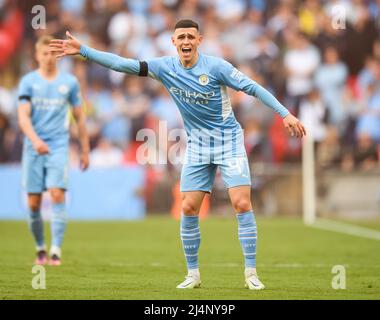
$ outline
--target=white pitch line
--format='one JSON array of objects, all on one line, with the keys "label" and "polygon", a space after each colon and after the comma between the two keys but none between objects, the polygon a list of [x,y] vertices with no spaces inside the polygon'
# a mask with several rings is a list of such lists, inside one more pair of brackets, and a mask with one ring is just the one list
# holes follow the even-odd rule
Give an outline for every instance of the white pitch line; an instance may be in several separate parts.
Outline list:
[{"label": "white pitch line", "polygon": [[[259,264],[258,267],[261,268],[272,268],[287,269],[291,268],[295,269],[300,268],[331,268],[332,264],[319,264],[321,263],[316,264],[288,263],[277,263],[275,264]],[[171,266],[173,266],[173,264],[168,265],[164,263],[152,262],[147,264],[135,263],[111,263],[110,266],[117,267],[139,267],[144,266],[164,268]],[[201,265],[202,267],[223,268],[243,268],[245,264],[237,263],[206,263]],[[176,267],[182,266],[182,264],[177,264]],[[350,265],[345,265],[346,269]]]},{"label": "white pitch line", "polygon": [[380,240],[380,231],[363,227],[341,222],[325,219],[319,219],[309,226],[311,227],[331,231],[338,232],[346,234],[365,238],[375,240]]}]

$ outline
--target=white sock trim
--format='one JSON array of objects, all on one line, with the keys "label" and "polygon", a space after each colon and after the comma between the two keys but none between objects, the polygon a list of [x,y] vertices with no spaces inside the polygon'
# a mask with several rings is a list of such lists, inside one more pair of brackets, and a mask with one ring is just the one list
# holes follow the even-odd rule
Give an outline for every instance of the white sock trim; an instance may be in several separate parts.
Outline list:
[{"label": "white sock trim", "polygon": [[253,275],[257,275],[256,268],[251,267],[247,267],[246,269],[245,267],[245,271],[244,273],[246,277],[255,274]]},{"label": "white sock trim", "polygon": [[200,274],[199,269],[188,269],[188,274],[189,276],[193,276],[200,277]]},{"label": "white sock trim", "polygon": [[41,250],[47,251],[46,245],[42,245],[44,246],[38,246],[34,247],[36,248],[36,251],[43,251]]},{"label": "white sock trim", "polygon": [[54,255],[54,254],[58,256],[59,257],[61,257],[61,248],[56,246],[51,246],[50,251],[50,256]]}]

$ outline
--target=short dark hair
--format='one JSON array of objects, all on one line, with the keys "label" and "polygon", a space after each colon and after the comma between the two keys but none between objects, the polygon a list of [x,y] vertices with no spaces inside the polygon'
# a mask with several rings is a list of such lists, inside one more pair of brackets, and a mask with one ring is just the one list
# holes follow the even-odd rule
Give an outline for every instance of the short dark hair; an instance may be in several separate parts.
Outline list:
[{"label": "short dark hair", "polygon": [[195,21],[188,19],[185,19],[178,21],[175,26],[175,30],[179,28],[196,28],[199,32],[199,25]]}]

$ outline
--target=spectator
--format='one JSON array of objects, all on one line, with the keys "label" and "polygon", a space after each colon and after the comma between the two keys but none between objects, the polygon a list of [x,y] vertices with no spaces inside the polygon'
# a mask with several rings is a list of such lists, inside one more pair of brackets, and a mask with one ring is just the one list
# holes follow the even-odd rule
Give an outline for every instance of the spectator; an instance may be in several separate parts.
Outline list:
[{"label": "spectator", "polygon": [[338,51],[333,47],[327,47],[324,51],[324,63],[316,69],[315,79],[315,83],[321,95],[323,102],[327,109],[327,115],[328,123],[335,125],[342,133],[345,127],[346,113],[343,107],[342,94],[348,74],[348,70],[344,63],[340,61]]},{"label": "spectator", "polygon": [[336,127],[332,126],[327,126],[326,131],[325,138],[321,141],[317,147],[316,154],[316,159],[318,167],[323,169],[327,169],[338,168],[341,160],[341,154],[342,152],[339,137],[339,132]]},{"label": "spectator", "polygon": [[6,146],[6,135],[9,128],[9,123],[7,118],[4,114],[0,112],[0,163],[3,163],[7,161],[8,154]]},{"label": "spectator", "polygon": [[319,92],[314,88],[308,95],[301,100],[300,105],[299,119],[304,125],[309,134],[316,143],[320,143],[325,137],[326,133],[326,127],[324,121],[326,113],[326,109],[321,99]]},{"label": "spectator", "polygon": [[322,8],[319,0],[307,0],[302,3],[299,12],[299,19],[300,31],[306,34],[311,37],[313,37],[317,35],[319,31],[320,20],[322,15]]},{"label": "spectator", "polygon": [[295,114],[298,114],[300,100],[308,94],[312,90],[313,84],[313,74],[319,65],[320,61],[320,56],[318,50],[310,42],[306,36],[299,32],[290,34],[289,40],[289,48],[284,57],[284,63],[287,73],[286,84],[287,94],[290,99],[289,105],[293,105],[295,108]]},{"label": "spectator", "polygon": [[369,135],[371,139],[377,143],[380,143],[380,81],[375,84],[371,84],[369,91],[368,105],[362,111],[358,118],[356,132],[357,137],[359,137],[365,133]]},{"label": "spectator", "polygon": [[349,73],[353,78],[351,80],[355,82],[355,77],[363,67],[366,59],[372,52],[374,43],[379,36],[374,23],[371,19],[367,8],[362,4],[357,10],[358,17],[354,21],[353,23],[348,23],[345,35],[345,40],[346,46],[343,58],[344,62],[348,65]]},{"label": "spectator", "polygon": [[105,138],[101,138],[98,143],[98,144],[90,153],[90,159],[91,167],[96,168],[109,168],[121,166],[123,162],[123,152],[109,141]]},{"label": "spectator", "polygon": [[146,116],[151,107],[150,102],[149,96],[144,92],[144,88],[141,79],[135,77],[131,77],[126,79],[124,87],[126,95],[125,99],[126,99],[124,111],[125,115],[130,119],[131,123],[131,127],[130,136],[132,140],[135,140],[138,130],[145,128],[146,120]]},{"label": "spectator", "polygon": [[248,48],[249,50],[249,54],[247,54],[247,60],[251,61],[252,65],[252,69],[259,73],[266,76],[266,80],[271,81],[274,76],[276,72],[273,67],[273,64],[279,53],[279,49],[275,43],[267,36],[263,34],[258,37],[256,41],[251,44]]},{"label": "spectator", "polygon": [[380,154],[379,146],[376,145],[369,135],[365,133],[361,133],[358,138],[357,143],[354,148],[352,152],[345,153],[343,157],[342,164],[342,169],[345,171],[351,171],[354,169],[358,169],[364,172],[380,169],[379,152]]},{"label": "spectator", "polygon": [[275,14],[269,18],[265,28],[278,40],[281,40],[285,30],[294,30],[294,28],[297,24],[297,17],[294,13],[292,6],[284,2],[280,2],[275,10]]}]

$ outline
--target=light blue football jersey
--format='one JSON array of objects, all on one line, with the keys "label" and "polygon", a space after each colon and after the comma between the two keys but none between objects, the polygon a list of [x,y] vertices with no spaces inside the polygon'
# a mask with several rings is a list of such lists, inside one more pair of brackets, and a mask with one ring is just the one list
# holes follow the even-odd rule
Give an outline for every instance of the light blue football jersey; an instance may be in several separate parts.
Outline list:
[{"label": "light blue football jersey", "polygon": [[[27,74],[21,79],[18,92],[20,105],[28,101],[31,103],[31,119],[32,125],[37,134],[42,140],[48,144],[50,149],[60,148],[68,146],[69,136],[69,107],[79,107],[82,103],[78,81],[73,75],[63,72],[59,72],[54,80],[47,80],[43,78],[37,70]],[[25,137],[24,143],[27,151],[34,152],[34,150],[29,139]]]},{"label": "light blue football jersey", "polygon": [[235,118],[227,91],[227,87],[255,96],[259,85],[239,71],[228,62],[223,59],[199,53],[199,57],[195,65],[189,68],[184,68],[179,57],[164,57],[147,60],[149,76],[162,82],[176,103],[183,118],[185,127],[188,137],[188,145],[185,162],[196,163],[205,163],[209,162],[220,163],[226,158],[245,156],[244,140],[241,126]]}]

